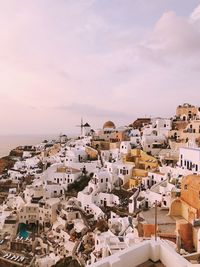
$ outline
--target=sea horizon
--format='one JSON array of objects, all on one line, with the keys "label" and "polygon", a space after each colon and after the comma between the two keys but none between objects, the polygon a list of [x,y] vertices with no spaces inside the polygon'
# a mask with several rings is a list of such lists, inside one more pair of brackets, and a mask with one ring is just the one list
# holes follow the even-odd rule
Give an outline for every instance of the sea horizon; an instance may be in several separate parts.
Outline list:
[{"label": "sea horizon", "polygon": [[[40,143],[46,139],[48,140],[52,140],[59,137],[60,134],[6,134],[0,134],[0,158],[4,157],[9,155],[10,151],[18,146],[23,145],[36,145]],[[79,134],[71,133],[67,133],[69,134],[65,134],[70,138],[72,138],[78,135]]]},{"label": "sea horizon", "polygon": [[58,135],[54,134],[7,134],[9,135],[4,134],[0,134],[0,158],[4,157],[9,155],[10,151],[18,146],[23,145],[36,145],[40,143],[46,139],[49,140],[54,139],[60,135],[56,134]]}]

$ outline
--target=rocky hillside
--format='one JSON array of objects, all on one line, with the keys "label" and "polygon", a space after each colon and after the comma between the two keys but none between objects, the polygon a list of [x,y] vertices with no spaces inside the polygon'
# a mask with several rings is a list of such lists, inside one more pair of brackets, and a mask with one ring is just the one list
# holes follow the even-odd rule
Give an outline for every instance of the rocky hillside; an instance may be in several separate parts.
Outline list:
[{"label": "rocky hillside", "polygon": [[11,169],[14,165],[15,161],[9,156],[7,156],[0,159],[0,174],[6,173],[5,172],[9,169]]}]

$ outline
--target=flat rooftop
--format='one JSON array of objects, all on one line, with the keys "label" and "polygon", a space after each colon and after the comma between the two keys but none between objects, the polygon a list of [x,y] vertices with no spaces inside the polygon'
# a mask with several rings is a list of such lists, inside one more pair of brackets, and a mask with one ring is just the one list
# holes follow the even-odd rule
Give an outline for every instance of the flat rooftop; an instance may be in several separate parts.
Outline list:
[{"label": "flat rooftop", "polygon": [[[157,218],[158,226],[159,230],[163,233],[175,233],[176,226],[176,222],[175,219],[168,215],[169,211],[168,210],[160,209],[158,206],[157,211]],[[152,208],[146,211],[142,211],[142,216],[148,225],[149,224],[154,224],[155,222],[155,208]]]}]

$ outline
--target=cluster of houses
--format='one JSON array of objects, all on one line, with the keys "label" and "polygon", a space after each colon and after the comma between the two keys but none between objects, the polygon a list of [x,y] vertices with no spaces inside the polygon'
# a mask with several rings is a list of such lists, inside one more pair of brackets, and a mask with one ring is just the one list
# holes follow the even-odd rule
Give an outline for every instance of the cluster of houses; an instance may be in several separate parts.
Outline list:
[{"label": "cluster of houses", "polygon": [[[12,169],[8,170],[0,179],[1,186],[7,190],[7,198],[1,198],[0,213],[0,266],[27,266],[48,267],[53,266],[67,257],[74,257],[80,266],[123,266],[126,254],[131,260],[131,266],[136,266],[149,260],[156,261],[160,260],[166,266],[173,266],[167,254],[177,262],[176,266],[197,266],[200,262],[200,114],[200,108],[186,103],[177,107],[176,114],[173,118],[139,118],[128,126],[118,127],[111,121],[106,121],[101,129],[93,130],[88,123],[81,124],[81,136],[74,138],[68,139],[66,135],[59,136],[58,140],[46,141],[36,146],[19,147],[22,152],[20,157],[15,157],[15,163]],[[147,251],[145,256],[143,250]]]}]

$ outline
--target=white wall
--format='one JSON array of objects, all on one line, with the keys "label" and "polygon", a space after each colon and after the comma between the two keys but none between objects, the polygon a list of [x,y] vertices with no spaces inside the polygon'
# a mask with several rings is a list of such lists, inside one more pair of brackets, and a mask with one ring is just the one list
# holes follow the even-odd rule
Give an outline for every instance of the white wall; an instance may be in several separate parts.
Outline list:
[{"label": "white wall", "polygon": [[[198,148],[180,148],[179,161],[178,163],[181,168],[187,170],[189,170],[195,173],[200,173],[200,149]],[[197,170],[196,168],[197,166]]]},{"label": "white wall", "polygon": [[[120,267],[124,266],[129,267],[135,267],[140,264],[144,263],[150,259],[156,262],[156,261],[160,260],[167,267],[190,267],[194,266],[185,259],[175,252],[172,247],[171,247],[164,241],[160,240],[156,241],[151,240],[149,241],[144,241],[120,252],[115,254],[100,261],[96,263],[92,264],[92,267]],[[90,264],[86,266],[91,266]]]}]

